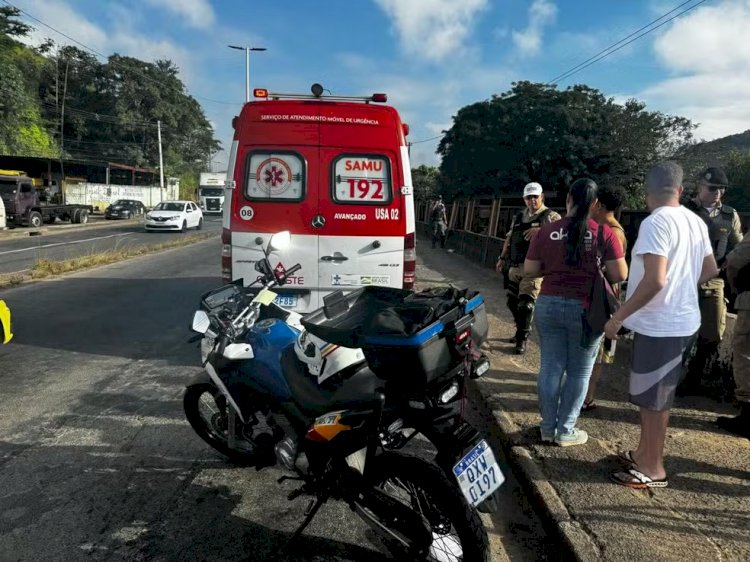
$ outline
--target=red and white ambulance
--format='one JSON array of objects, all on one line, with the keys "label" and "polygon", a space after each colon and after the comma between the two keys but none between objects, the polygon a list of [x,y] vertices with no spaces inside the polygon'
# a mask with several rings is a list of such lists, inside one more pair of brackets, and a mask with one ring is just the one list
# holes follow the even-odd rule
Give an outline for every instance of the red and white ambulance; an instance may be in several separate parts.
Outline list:
[{"label": "red and white ambulance", "polygon": [[284,230],[292,232],[290,248],[272,254],[272,265],[281,268],[300,263],[303,269],[285,287],[273,289],[280,293],[276,303],[301,313],[323,306],[322,297],[336,289],[352,290],[369,284],[412,289],[415,278],[415,218],[409,157],[405,138],[409,130],[393,107],[381,104],[387,100],[385,93],[364,97],[323,96],[323,88],[315,83],[311,94],[279,94],[255,89],[256,100],[245,104],[240,115],[233,120],[234,136],[229,160],[226,191],[231,204],[225,205],[222,241],[222,276],[226,282],[242,278],[247,286],[257,277],[254,266],[271,234]]}]

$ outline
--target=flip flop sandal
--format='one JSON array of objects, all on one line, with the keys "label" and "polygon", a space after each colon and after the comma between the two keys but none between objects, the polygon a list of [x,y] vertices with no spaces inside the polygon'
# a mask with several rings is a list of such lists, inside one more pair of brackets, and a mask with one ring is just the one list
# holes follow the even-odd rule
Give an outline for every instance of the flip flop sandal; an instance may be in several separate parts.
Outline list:
[{"label": "flip flop sandal", "polygon": [[615,483],[622,486],[633,489],[664,488],[668,486],[668,479],[652,479],[635,468],[631,468],[625,471],[615,471],[610,474],[610,479]]},{"label": "flip flop sandal", "polygon": [[593,410],[597,408],[597,405],[594,400],[589,401],[591,402],[584,402],[581,408],[581,412],[587,412]]},{"label": "flip flop sandal", "polygon": [[621,450],[616,453],[616,457],[618,461],[624,464],[628,467],[632,467],[636,465],[633,456],[633,450]]}]

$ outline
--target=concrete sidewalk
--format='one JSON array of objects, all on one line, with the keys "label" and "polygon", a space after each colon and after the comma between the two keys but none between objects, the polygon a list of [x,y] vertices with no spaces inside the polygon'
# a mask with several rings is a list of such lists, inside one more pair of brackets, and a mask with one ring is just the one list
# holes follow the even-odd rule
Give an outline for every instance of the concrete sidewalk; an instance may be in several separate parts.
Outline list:
[{"label": "concrete sidewalk", "polygon": [[525,357],[512,354],[512,345],[504,342],[514,333],[500,278],[493,272],[445,250],[433,249],[423,240],[419,240],[417,276],[421,286],[451,283],[481,291],[486,299],[490,326],[489,351],[493,369],[478,382],[480,391],[498,423],[507,456],[552,535],[557,535],[573,558],[581,560],[750,560],[750,442],[721,431],[713,422],[717,415],[734,415],[733,406],[699,398],[677,400],[670,419],[665,460],[671,486],[662,490],[640,491],[627,489],[609,482],[608,471],[619,466],[611,459],[616,450],[636,448],[639,432],[637,409],[628,402],[627,387],[629,352],[628,341],[618,344],[618,362],[604,372],[597,398],[598,408],[582,415],[577,425],[589,433],[590,439],[586,445],[564,448],[539,444],[536,381],[540,353],[534,336]]}]

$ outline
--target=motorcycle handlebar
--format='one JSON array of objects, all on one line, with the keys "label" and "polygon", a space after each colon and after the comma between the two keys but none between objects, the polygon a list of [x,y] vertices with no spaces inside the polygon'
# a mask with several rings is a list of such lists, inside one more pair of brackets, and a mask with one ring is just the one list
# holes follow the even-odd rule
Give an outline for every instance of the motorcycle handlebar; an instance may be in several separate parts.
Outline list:
[{"label": "motorcycle handlebar", "polygon": [[228,333],[224,332],[220,337],[219,346],[217,350],[218,355],[223,355],[223,353],[226,347],[230,341],[230,337]]}]

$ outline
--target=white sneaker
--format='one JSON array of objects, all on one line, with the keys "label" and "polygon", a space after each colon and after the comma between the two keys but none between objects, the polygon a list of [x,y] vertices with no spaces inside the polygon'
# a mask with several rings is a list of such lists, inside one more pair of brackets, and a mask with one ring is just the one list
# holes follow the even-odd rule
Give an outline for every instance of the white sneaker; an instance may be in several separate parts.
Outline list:
[{"label": "white sneaker", "polygon": [[580,445],[585,444],[588,440],[588,434],[583,430],[575,428],[566,434],[557,434],[554,441],[561,447]]}]

